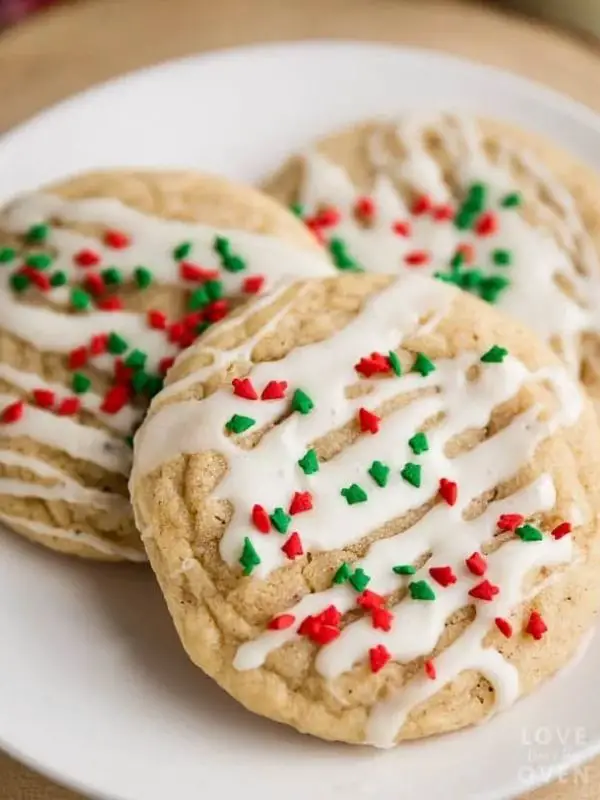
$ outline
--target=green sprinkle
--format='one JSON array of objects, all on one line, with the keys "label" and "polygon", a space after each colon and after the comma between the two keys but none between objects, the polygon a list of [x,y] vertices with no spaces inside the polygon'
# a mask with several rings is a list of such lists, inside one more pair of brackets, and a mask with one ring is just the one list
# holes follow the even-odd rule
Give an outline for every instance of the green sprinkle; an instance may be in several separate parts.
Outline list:
[{"label": "green sprinkle", "polygon": [[125,360],[125,366],[135,369],[141,369],[145,366],[147,358],[147,354],[142,351],[138,349],[135,349],[130,352]]},{"label": "green sprinkle", "polygon": [[482,299],[492,304],[496,302],[499,296],[510,284],[510,280],[504,276],[497,275],[485,278],[481,282],[479,288],[480,295]]},{"label": "green sprinkle", "polygon": [[299,203],[294,203],[290,205],[290,211],[299,218],[303,218],[305,211],[305,209],[303,205]]},{"label": "green sprinkle", "polygon": [[72,307],[78,310],[86,310],[91,304],[91,296],[85,291],[78,287],[71,289],[70,300]]},{"label": "green sprinkle", "polygon": [[434,273],[434,278],[450,284],[460,285],[460,276],[458,273],[446,272],[446,273],[437,271],[439,272]]},{"label": "green sprinkle", "polygon": [[409,582],[409,589],[412,599],[427,601],[433,601],[436,597],[435,593],[428,583],[424,580]]},{"label": "green sprinkle", "polygon": [[209,328],[211,327],[211,323],[207,321],[201,321],[197,326],[195,330],[195,332],[199,335],[203,333]]},{"label": "green sprinkle", "polygon": [[417,353],[415,361],[412,367],[412,371],[415,371],[419,373],[424,377],[428,376],[431,372],[435,371],[436,368],[434,364],[427,356],[422,353]]},{"label": "green sprinkle", "polygon": [[230,272],[235,273],[242,271],[246,269],[247,265],[245,260],[239,256],[235,255],[231,255],[227,254],[223,259],[222,265],[224,269]]},{"label": "green sprinkle", "polygon": [[270,517],[271,521],[276,530],[280,533],[285,534],[289,527],[291,520],[291,516],[286,513],[282,507],[276,507]]},{"label": "green sprinkle", "polygon": [[340,493],[346,500],[349,505],[365,502],[368,498],[366,492],[357,484],[352,484],[348,487],[342,489]]},{"label": "green sprinkle", "polygon": [[385,487],[388,481],[390,471],[389,467],[381,462],[376,460],[371,465],[368,471],[369,474],[378,486]]},{"label": "green sprinkle", "polygon": [[142,393],[148,386],[150,375],[142,369],[138,369],[134,374],[131,379],[131,383],[135,392],[138,394]]},{"label": "green sprinkle", "polygon": [[475,216],[469,208],[463,207],[455,217],[454,220],[454,226],[459,230],[466,230],[472,228],[475,220]]},{"label": "green sprinkle", "polygon": [[214,301],[218,300],[223,297],[224,291],[223,282],[216,280],[209,280],[204,284],[204,288],[210,301]]},{"label": "green sprinkle", "polygon": [[522,193],[517,192],[506,194],[501,200],[500,203],[501,207],[508,208],[517,207],[521,205],[523,201]]},{"label": "green sprinkle", "polygon": [[203,287],[199,287],[191,293],[188,299],[188,308],[193,311],[199,310],[205,307],[210,301],[206,289]]},{"label": "green sprinkle", "polygon": [[305,415],[309,413],[314,408],[314,404],[312,400],[305,392],[300,389],[296,389],[292,398],[292,408],[293,410]]},{"label": "green sprinkle", "polygon": [[404,480],[416,488],[421,487],[421,466],[412,462],[408,462],[401,471],[401,475]]},{"label": "green sprinkle", "polygon": [[529,524],[527,524],[516,528],[515,533],[521,540],[526,542],[537,541],[541,541],[544,537],[542,532],[536,527]]},{"label": "green sprinkle", "polygon": [[192,243],[187,241],[179,244],[173,251],[173,255],[174,259],[178,260],[182,260],[188,257],[192,250]]},{"label": "green sprinkle", "polygon": [[30,282],[29,278],[25,275],[21,273],[13,273],[10,277],[9,281],[11,286],[13,290],[17,292],[21,292],[25,290],[29,286]]},{"label": "green sprinkle", "polygon": [[91,384],[91,380],[85,375],[83,373],[75,372],[72,377],[72,387],[73,391],[77,394],[82,394],[86,392],[90,389]]},{"label": "green sprinkle", "polygon": [[[158,394],[164,388],[164,378],[159,375],[149,375],[146,380],[144,389],[146,394],[151,398]],[[143,371],[139,371],[134,375],[132,380],[135,381],[136,375],[145,374]]]},{"label": "green sprinkle", "polygon": [[30,227],[26,234],[26,237],[29,242],[36,243],[43,243],[47,238],[49,234],[50,229],[48,225],[44,224],[37,224]]},{"label": "green sprinkle", "polygon": [[16,249],[8,247],[3,247],[5,248],[0,248],[0,263],[7,263],[15,259],[16,255]]},{"label": "green sprinkle", "polygon": [[409,439],[408,443],[411,449],[415,455],[420,455],[420,454],[429,450],[429,446],[427,437],[425,433],[419,432]]},{"label": "green sprinkle", "polygon": [[121,271],[114,267],[110,267],[101,271],[101,275],[103,279],[105,284],[110,285],[120,285],[123,281],[123,277]]},{"label": "green sprinkle", "polygon": [[470,291],[479,287],[484,277],[482,271],[476,268],[462,271],[457,277],[458,279],[458,285],[465,290]]},{"label": "green sprinkle", "polygon": [[351,570],[349,565],[344,561],[334,574],[332,581],[335,584],[341,584],[345,582],[349,579],[351,574]]},{"label": "green sprinkle", "polygon": [[389,363],[392,370],[397,376],[402,376],[402,368],[400,360],[397,354],[393,351],[389,351],[388,356]]},{"label": "green sprinkle", "polygon": [[242,415],[234,414],[227,422],[225,426],[230,432],[238,434],[244,432],[250,428],[256,423],[255,419]]},{"label": "green sprinkle", "polygon": [[334,237],[329,242],[328,246],[336,267],[341,270],[358,271],[362,271],[362,269],[356,260],[352,258],[348,252],[347,245],[344,240]]},{"label": "green sprinkle", "polygon": [[450,262],[450,266],[454,269],[460,269],[463,265],[465,260],[465,256],[463,252],[459,250],[453,256]]},{"label": "green sprinkle", "polygon": [[151,271],[144,267],[139,267],[135,268],[134,273],[134,278],[138,288],[142,289],[146,289],[152,284],[153,278]]},{"label": "green sprinkle", "polygon": [[497,249],[492,252],[492,257],[493,263],[499,266],[506,266],[512,264],[512,255],[511,251],[502,249]]},{"label": "green sprinkle", "polygon": [[310,475],[319,471],[319,461],[315,450],[311,448],[306,453],[297,463],[305,474]]},{"label": "green sprinkle", "polygon": [[508,354],[508,350],[498,345],[494,345],[486,352],[481,356],[480,361],[486,363],[502,363],[505,358]]},{"label": "green sprinkle", "polygon": [[64,286],[67,282],[67,277],[65,272],[59,270],[53,273],[50,277],[50,282],[51,286],[56,288],[62,286]]},{"label": "green sprinkle", "polygon": [[365,590],[371,579],[371,578],[363,569],[359,567],[350,575],[349,580],[351,584],[357,592],[361,592]]},{"label": "green sprinkle", "polygon": [[114,355],[120,355],[124,353],[129,347],[127,341],[115,332],[111,332],[108,337],[107,348],[110,353]]},{"label": "green sprinkle", "polygon": [[251,574],[255,567],[261,563],[261,560],[252,543],[248,537],[245,537],[243,547],[242,554],[238,562],[244,567],[243,574],[247,576]]},{"label": "green sprinkle", "polygon": [[411,565],[407,564],[405,565],[397,565],[392,568],[393,572],[400,575],[410,575],[415,574],[416,568]]},{"label": "green sprinkle", "polygon": [[231,246],[230,240],[227,237],[217,236],[213,243],[213,249],[223,258],[230,254]]},{"label": "green sprinkle", "polygon": [[473,214],[479,214],[484,209],[487,198],[487,189],[485,185],[481,183],[473,183],[469,190],[468,196],[465,202],[464,207],[468,208]]},{"label": "green sprinkle", "polygon": [[52,263],[54,259],[51,255],[44,253],[34,253],[27,256],[26,261],[26,265],[35,269],[44,270],[48,268]]}]

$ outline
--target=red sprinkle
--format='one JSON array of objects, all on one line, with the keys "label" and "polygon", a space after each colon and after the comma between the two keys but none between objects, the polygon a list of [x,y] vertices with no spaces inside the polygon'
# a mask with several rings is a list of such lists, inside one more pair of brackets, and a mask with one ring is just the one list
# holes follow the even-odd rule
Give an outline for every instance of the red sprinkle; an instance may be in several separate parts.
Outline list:
[{"label": "red sprinkle", "polygon": [[265,282],[265,277],[261,275],[253,275],[245,278],[242,284],[242,292],[249,294],[256,294],[260,292]]},{"label": "red sprinkle", "polygon": [[424,669],[425,673],[430,680],[435,680],[437,676],[436,668],[433,659],[429,659],[424,662]]},{"label": "red sprinkle", "polygon": [[74,255],[74,262],[81,267],[89,267],[98,265],[100,263],[101,259],[100,255],[96,252],[90,249],[83,249]]},{"label": "red sprinkle", "polygon": [[53,391],[44,389],[36,389],[32,392],[36,405],[42,408],[49,408],[53,406],[55,402],[55,394]]},{"label": "red sprinkle", "polygon": [[456,504],[458,493],[458,488],[456,483],[445,478],[441,478],[439,482],[439,493],[442,498],[449,506],[453,506]]},{"label": "red sprinkle", "polygon": [[181,261],[179,267],[180,277],[184,280],[195,282],[204,282],[210,280],[217,280],[219,276],[218,270],[211,270],[207,269],[188,261]]},{"label": "red sprinkle", "polygon": [[391,625],[394,618],[393,613],[386,608],[373,608],[371,611],[371,615],[372,623],[374,628],[383,630],[387,632],[391,629]]},{"label": "red sprinkle", "polygon": [[205,315],[207,320],[213,323],[217,322],[224,318],[229,313],[229,306],[226,299],[221,299],[216,301],[215,301],[205,308]]},{"label": "red sprinkle", "polygon": [[265,534],[269,533],[271,526],[269,517],[264,507],[259,504],[255,504],[252,509],[251,515],[252,523],[261,533]]},{"label": "red sprinkle", "polygon": [[377,433],[379,430],[381,419],[380,417],[364,408],[360,408],[358,414],[361,431],[365,432],[369,432],[373,434]]},{"label": "red sprinkle", "polygon": [[480,216],[475,225],[475,230],[478,235],[483,236],[488,236],[498,232],[499,223],[497,215],[489,210]]},{"label": "red sprinkle", "polygon": [[357,605],[366,610],[371,610],[379,607],[384,603],[384,598],[376,592],[366,589],[360,594],[356,598]]},{"label": "red sprinkle", "polygon": [[97,307],[102,310],[107,311],[116,311],[123,310],[124,306],[121,298],[115,295],[108,297],[101,300],[96,303]]},{"label": "red sprinkle", "polygon": [[21,419],[24,413],[25,406],[24,401],[20,400],[12,403],[5,407],[2,412],[0,418],[3,423],[14,423]]},{"label": "red sprinkle", "polygon": [[481,576],[485,574],[487,567],[487,562],[484,556],[480,552],[475,552],[465,560],[466,566],[473,575]]},{"label": "red sprinkle", "polygon": [[338,626],[342,618],[342,615],[335,605],[332,604],[319,613],[316,618],[321,624]]},{"label": "red sprinkle", "polygon": [[108,334],[101,333],[103,334],[97,334],[92,337],[90,341],[89,349],[91,354],[96,355],[102,354],[106,352],[108,343]]},{"label": "red sprinkle", "polygon": [[416,250],[408,253],[404,256],[404,260],[408,265],[415,266],[422,266],[430,261],[430,255],[428,251],[422,250]]},{"label": "red sprinkle", "polygon": [[287,381],[270,381],[265,387],[261,395],[261,400],[267,400],[280,399],[284,398],[288,385]]},{"label": "red sprinkle", "polygon": [[109,389],[104,398],[100,407],[103,412],[111,414],[114,414],[121,410],[127,403],[130,397],[130,387],[120,384]]},{"label": "red sprinkle", "polygon": [[297,557],[302,556],[304,552],[299,534],[295,532],[291,534],[291,535],[281,548],[281,549],[289,559],[294,559]]},{"label": "red sprinkle", "polygon": [[122,358],[116,358],[114,364],[114,368],[113,372],[116,382],[120,384],[128,385],[133,377],[134,369],[126,366]]},{"label": "red sprinkle", "polygon": [[294,624],[295,620],[294,615],[290,614],[283,614],[273,618],[267,625],[268,629],[273,630],[282,630],[286,629],[290,627]]},{"label": "red sprinkle", "polygon": [[370,666],[373,673],[379,672],[388,662],[391,658],[391,654],[384,645],[380,644],[369,649]]},{"label": "red sprinkle", "polygon": [[94,295],[98,295],[102,293],[105,289],[105,284],[102,278],[98,273],[92,273],[87,275],[84,282],[85,287],[90,293]]},{"label": "red sprinkle", "polygon": [[170,342],[175,343],[179,343],[186,332],[185,327],[182,321],[177,321],[177,322],[170,324],[167,329],[167,335]]},{"label": "red sprinkle", "polygon": [[572,526],[570,522],[565,521],[554,528],[551,533],[554,539],[558,540],[569,534],[572,530]]},{"label": "red sprinkle", "polygon": [[412,206],[411,211],[413,215],[418,216],[428,213],[432,209],[433,205],[431,198],[427,195],[421,195],[415,199]]},{"label": "red sprinkle", "polygon": [[431,577],[444,588],[457,582],[457,579],[450,566],[442,566],[440,567],[431,567],[429,570]]},{"label": "red sprinkle", "polygon": [[195,334],[196,327],[203,321],[203,314],[200,310],[196,312],[191,312],[185,315],[181,320],[183,324],[188,330],[192,328]]},{"label": "red sprinkle", "polygon": [[462,254],[465,263],[469,264],[473,262],[475,257],[475,248],[469,243],[460,243],[456,249],[456,253]]},{"label": "red sprinkle", "polygon": [[235,395],[249,400],[258,400],[258,395],[250,379],[246,377],[247,378],[235,378],[232,380],[233,392]]},{"label": "red sprinkle", "polygon": [[165,329],[167,325],[167,321],[166,316],[163,312],[156,310],[149,310],[147,313],[147,319],[148,323],[151,328],[160,330]]},{"label": "red sprinkle", "polygon": [[517,527],[521,526],[524,521],[525,517],[519,514],[502,514],[497,521],[497,527],[503,531],[514,531]]},{"label": "red sprinkle", "polygon": [[306,491],[307,492],[295,492],[289,507],[289,514],[293,515],[313,509],[312,496],[310,492]]},{"label": "red sprinkle", "polygon": [[357,199],[354,208],[354,213],[359,217],[366,220],[372,219],[376,212],[376,208],[374,200],[370,197],[365,196]]},{"label": "red sprinkle", "polygon": [[547,626],[538,611],[533,611],[530,615],[525,631],[531,635],[535,639],[539,641],[547,630]]},{"label": "red sprinkle", "polygon": [[26,267],[21,268],[20,273],[27,276],[33,284],[42,291],[48,291],[51,286],[49,277],[44,273],[37,270],[32,267]]},{"label": "red sprinkle", "polygon": [[175,360],[175,357],[163,357],[159,362],[158,368],[160,373],[164,376],[172,366]]},{"label": "red sprinkle", "polygon": [[332,206],[320,210],[314,219],[315,224],[320,227],[332,227],[340,223],[341,215],[338,209]]},{"label": "red sprinkle", "polygon": [[389,358],[381,353],[374,352],[368,357],[363,357],[358,363],[354,365],[354,369],[360,374],[367,378],[377,373],[386,373],[390,370]]},{"label": "red sprinkle", "polygon": [[57,414],[63,416],[70,416],[75,414],[79,412],[81,407],[81,401],[76,397],[67,397],[61,401],[57,409]]},{"label": "red sprinkle", "polygon": [[130,246],[131,242],[130,238],[124,232],[112,229],[114,230],[106,230],[104,237],[104,243],[109,247],[115,249],[124,249]]},{"label": "red sprinkle", "polygon": [[311,636],[312,640],[321,645],[325,645],[336,639],[340,634],[340,630],[332,626],[322,625],[317,623]]},{"label": "red sprinkle", "polygon": [[469,595],[477,599],[487,601],[491,601],[500,591],[499,587],[492,584],[486,579],[473,587],[469,592]]},{"label": "red sprinkle", "polygon": [[455,214],[454,209],[448,204],[443,204],[433,208],[432,215],[436,220],[441,221],[452,220]]},{"label": "red sprinkle", "polygon": [[500,632],[507,638],[511,638],[512,634],[512,627],[510,623],[505,619],[501,617],[495,617],[495,623]]},{"label": "red sprinkle", "polygon": [[409,222],[399,220],[394,222],[392,226],[393,231],[397,234],[406,237],[410,236],[411,232],[411,226]]},{"label": "red sprinkle", "polygon": [[75,369],[79,368],[83,366],[87,363],[88,359],[88,350],[84,345],[73,350],[69,353],[69,357],[68,361],[70,369]]}]

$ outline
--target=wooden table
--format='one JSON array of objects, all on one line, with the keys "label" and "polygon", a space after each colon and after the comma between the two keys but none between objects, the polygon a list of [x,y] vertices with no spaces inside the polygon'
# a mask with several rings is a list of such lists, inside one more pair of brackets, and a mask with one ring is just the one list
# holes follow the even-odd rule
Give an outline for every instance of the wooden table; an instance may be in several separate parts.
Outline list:
[{"label": "wooden table", "polygon": [[[5,130],[55,101],[116,74],[189,53],[252,42],[319,37],[354,38],[394,42],[441,49],[519,73],[548,84],[600,110],[600,45],[539,23],[502,12],[488,4],[418,0],[289,0],[219,0],[213,3],[203,0],[79,0],[42,15],[0,36],[0,131]],[[77,800],[77,796],[55,786],[0,754],[0,800]],[[600,758],[574,776],[528,795],[528,800],[600,800]]]}]

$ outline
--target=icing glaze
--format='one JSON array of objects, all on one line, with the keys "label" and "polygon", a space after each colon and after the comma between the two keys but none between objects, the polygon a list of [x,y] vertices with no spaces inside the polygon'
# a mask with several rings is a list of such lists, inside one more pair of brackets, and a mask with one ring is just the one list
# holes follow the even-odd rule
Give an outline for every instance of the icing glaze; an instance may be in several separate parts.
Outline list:
[{"label": "icing glaze", "polygon": [[[173,383],[167,389],[169,404],[159,394],[136,438],[131,490],[148,473],[181,454],[218,451],[228,459],[228,470],[210,497],[229,501],[234,509],[220,542],[221,557],[233,568],[249,540],[261,561],[253,565],[252,577],[264,579],[287,562],[280,535],[260,533],[251,523],[253,505],[287,509],[295,492],[311,492],[312,509],[293,517],[289,530],[299,533],[305,553],[340,549],[357,542],[380,527],[435,499],[442,478],[458,484],[456,504],[436,503],[408,529],[373,542],[362,560],[351,564],[370,576],[368,589],[387,596],[428,577],[431,566],[451,565],[458,582],[436,591],[436,602],[422,602],[407,594],[389,610],[397,615],[389,632],[372,626],[369,616],[348,623],[335,640],[320,649],[314,665],[337,697],[335,679],[365,660],[365,653],[383,642],[392,658],[405,663],[432,653],[450,615],[473,602],[468,593],[479,580],[465,568],[465,560],[493,540],[499,516],[517,511],[525,517],[553,510],[557,495],[552,476],[544,473],[508,497],[491,501],[480,515],[472,519],[465,513],[475,499],[517,475],[532,459],[538,446],[559,428],[574,425],[582,411],[583,397],[577,384],[559,364],[533,372],[509,353],[498,363],[482,363],[480,352],[464,351],[454,359],[438,360],[428,376],[411,372],[398,377],[360,379],[368,393],[349,398],[347,389],[359,380],[355,367],[364,355],[394,351],[405,338],[417,335],[448,313],[455,293],[444,284],[413,275],[396,278],[387,289],[372,296],[355,318],[325,341],[294,348],[283,359],[252,364],[250,355],[264,328],[235,350],[220,351],[212,347],[210,337],[194,346],[183,358],[209,353],[212,363]],[[497,650],[482,645],[496,618],[507,616],[524,600],[522,580],[534,568],[567,565],[574,559],[573,538],[544,536],[538,541],[511,540],[487,555],[486,579],[502,589],[491,602],[476,604],[476,617],[464,634],[436,658],[437,680],[416,677],[397,696],[385,697],[372,708],[366,738],[376,746],[391,746],[410,711],[466,669],[479,670],[495,688],[498,709],[512,702],[519,694],[518,672]],[[333,605],[342,614],[356,608],[357,590],[346,582],[306,596],[284,612],[293,616],[293,623],[281,630],[265,630],[239,647],[233,664],[238,671],[260,668],[271,653],[297,637],[303,621]],[[315,403],[309,414],[285,414],[290,398],[265,402],[243,400],[227,386],[202,399],[177,400],[177,394],[232,364],[241,364],[256,388],[284,378],[292,391],[301,388]],[[452,458],[446,455],[447,442],[468,430],[486,428],[496,407],[517,396],[522,387],[535,383],[549,385],[558,403],[550,417],[534,404],[484,441]],[[360,406],[376,412],[387,402],[405,396],[409,401],[382,417],[378,435],[363,434],[308,475],[298,467],[298,461],[318,438],[355,420]],[[235,414],[250,414],[264,435],[252,449],[242,449],[226,430],[226,422]],[[390,467],[388,484],[380,488],[366,470],[377,459]],[[357,483],[367,491],[367,502],[348,504],[339,490]],[[422,465],[420,485],[412,485],[399,474],[408,461]],[[427,429],[428,450],[416,456],[408,443],[416,431]],[[409,577],[395,573],[391,565],[419,563],[425,557],[425,564]],[[580,519],[588,517],[584,498],[577,505]],[[153,537],[152,523],[146,522],[142,536]]]},{"label": "icing glaze", "polygon": [[[398,141],[402,143],[403,159],[394,155],[380,133],[374,132],[366,149],[376,177],[370,195],[376,210],[366,225],[355,212],[361,194],[343,168],[314,150],[304,153],[304,173],[298,199],[307,217],[313,217],[322,207],[334,207],[340,211],[339,223],[321,228],[324,238],[346,241],[350,255],[366,270],[389,273],[404,269],[433,274],[447,268],[459,245],[472,246],[475,256],[471,265],[487,275],[510,279],[510,283],[497,299],[498,306],[526,323],[547,341],[555,344],[574,373],[580,371],[580,334],[590,331],[600,335],[600,268],[598,254],[569,191],[530,155],[499,141],[497,160],[494,164],[485,152],[475,121],[452,116],[408,114],[395,123]],[[473,183],[484,183],[488,192],[487,207],[499,211],[499,228],[494,235],[480,235],[473,229],[459,230],[451,219],[440,220],[430,213],[413,214],[395,186],[398,181],[415,193],[427,194],[435,204],[454,203],[441,166],[425,146],[424,135],[427,130],[435,130],[452,160],[460,198]],[[509,193],[521,190],[510,171],[515,163],[540,186],[538,196],[525,196],[528,217],[513,209],[501,209],[501,199]],[[421,264],[406,264],[405,257],[416,250],[431,254],[431,260]],[[497,250],[509,252],[512,263],[498,266],[493,260]],[[400,235],[393,230],[396,221],[409,221],[410,235]],[[561,282],[570,286],[570,294],[561,289]]]},{"label": "icing glaze", "polygon": [[[122,310],[93,310],[75,314],[70,313],[71,285],[77,285],[91,273],[77,264],[78,253],[92,250],[101,268],[115,267],[124,281],[132,281],[139,266],[145,264],[158,284],[195,288],[181,276],[180,263],[173,251],[182,242],[188,242],[193,262],[218,273],[226,296],[243,294],[243,282],[249,274],[264,277],[263,289],[269,290],[288,274],[323,275],[332,269],[319,251],[302,250],[271,236],[168,220],[138,212],[115,199],[66,200],[49,194],[34,193],[21,196],[2,212],[1,228],[8,233],[26,237],[33,226],[49,222],[42,249],[53,254],[52,271],[63,272],[67,285],[51,288],[44,295],[47,303],[23,305],[11,287],[11,267],[0,263],[0,324],[3,330],[43,352],[65,354],[87,346],[95,335],[112,332],[122,337],[129,346],[123,358],[136,347],[146,355],[145,370],[156,373],[162,359],[175,357],[181,348],[162,331],[150,328],[145,314]],[[89,389],[77,397],[81,408],[95,417],[102,427],[94,427],[35,406],[30,399],[35,390],[48,390],[61,399],[72,393],[70,388],[0,362],[0,380],[28,400],[21,420],[0,426],[0,435],[8,440],[26,437],[111,472],[128,475],[132,454],[123,439],[134,431],[144,411],[128,403],[112,414],[103,410],[103,397]],[[26,468],[34,474],[31,480],[0,478],[0,494],[58,500],[106,508],[123,508],[121,496],[84,487],[59,470],[45,469],[42,460],[5,451],[0,452],[0,465]],[[101,231],[125,231],[129,246],[119,249],[95,236],[53,224],[56,219],[76,225],[92,225]],[[242,255],[247,267],[238,271],[224,270],[213,245],[218,235],[228,238],[235,253]],[[98,353],[92,360],[93,369],[111,374],[115,360],[114,354]],[[4,391],[0,394],[0,411],[16,399]],[[93,546],[101,537],[85,537],[76,532],[75,539]],[[130,550],[121,548],[112,554],[122,556]],[[109,553],[111,544],[105,543],[101,552]],[[63,538],[68,532],[58,531],[54,534]],[[32,527],[25,519],[18,524]],[[38,482],[52,480],[51,486]]]}]

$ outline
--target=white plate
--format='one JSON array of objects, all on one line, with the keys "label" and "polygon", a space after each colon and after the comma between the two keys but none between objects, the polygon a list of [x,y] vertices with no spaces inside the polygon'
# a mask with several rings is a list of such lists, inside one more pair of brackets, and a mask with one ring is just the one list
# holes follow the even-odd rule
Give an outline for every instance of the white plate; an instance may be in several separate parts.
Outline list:
[{"label": "white plate", "polygon": [[[420,796],[429,799],[505,798],[552,779],[600,751],[600,692],[596,691],[600,660],[600,637],[594,638],[585,658],[536,694],[480,728],[383,753],[319,742],[246,713],[186,661],[151,576],[142,569],[83,564],[51,555],[4,532],[0,535],[0,744],[17,757],[89,795],[116,800],[185,800],[202,797],[304,800],[392,800]],[[595,167],[600,167],[600,120],[591,112],[552,92],[512,76],[430,52],[364,44],[319,42],[240,49],[171,63],[104,85],[47,111],[0,140],[0,199],[68,173],[101,166],[163,165],[199,167],[252,181],[276,166],[282,157],[314,136],[368,115],[394,112],[410,106],[442,106],[502,116],[549,135]],[[587,780],[586,767],[579,767],[578,780]]]}]

